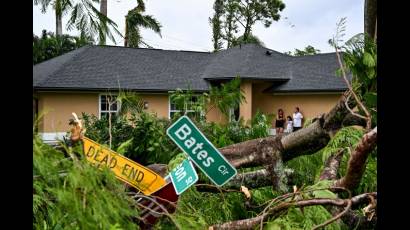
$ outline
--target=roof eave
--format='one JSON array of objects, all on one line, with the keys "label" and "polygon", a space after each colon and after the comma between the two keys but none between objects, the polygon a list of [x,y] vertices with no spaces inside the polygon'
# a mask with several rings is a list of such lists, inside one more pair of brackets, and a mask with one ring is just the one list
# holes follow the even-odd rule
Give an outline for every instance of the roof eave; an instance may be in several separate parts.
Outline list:
[{"label": "roof eave", "polygon": [[[171,91],[175,91],[177,89],[139,89],[121,88],[123,89],[115,88],[91,88],[71,87],[33,87],[33,90],[37,92],[41,92],[60,91],[70,91],[74,92],[78,91],[87,92],[99,92],[104,91],[117,92],[120,90],[125,90],[139,92],[150,92],[163,93],[167,93]],[[200,90],[196,89],[191,91],[198,92],[206,92],[210,90],[206,89],[208,90]],[[185,90],[187,89],[182,89]]]}]

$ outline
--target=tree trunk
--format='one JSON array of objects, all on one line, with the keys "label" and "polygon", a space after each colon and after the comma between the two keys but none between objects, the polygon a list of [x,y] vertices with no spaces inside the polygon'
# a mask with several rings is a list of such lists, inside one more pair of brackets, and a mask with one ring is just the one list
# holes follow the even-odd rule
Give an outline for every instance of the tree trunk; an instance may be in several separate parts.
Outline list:
[{"label": "tree trunk", "polygon": [[125,30],[124,43],[124,47],[128,47],[128,22],[126,17],[125,22]]},{"label": "tree trunk", "polygon": [[56,36],[62,36],[62,15],[60,14],[56,11],[55,10],[56,22]]},{"label": "tree trunk", "polygon": [[[107,0],[101,0],[100,5],[100,13],[106,16],[106,17],[108,16],[107,13]],[[99,44],[101,45],[105,45],[106,43],[106,35],[104,32],[100,34],[100,40]],[[106,21],[104,20],[100,22],[102,23],[100,24],[104,24],[106,27]]]},{"label": "tree trunk", "polygon": [[[327,145],[332,135],[342,127],[342,122],[349,112],[344,102],[348,99],[347,94],[344,94],[330,112],[327,114],[315,119],[313,123],[306,127],[290,134],[256,139],[243,142],[224,147],[219,149],[222,154],[228,159],[233,166],[237,168],[246,167],[251,167],[265,165],[271,165],[280,159],[284,162],[288,161],[299,156],[313,154]],[[350,107],[354,106],[355,102],[350,96],[348,103]]]},{"label": "tree trunk", "polygon": [[376,35],[375,33],[376,31],[377,11],[377,0],[365,0],[364,13],[364,31],[370,38],[374,39]]}]

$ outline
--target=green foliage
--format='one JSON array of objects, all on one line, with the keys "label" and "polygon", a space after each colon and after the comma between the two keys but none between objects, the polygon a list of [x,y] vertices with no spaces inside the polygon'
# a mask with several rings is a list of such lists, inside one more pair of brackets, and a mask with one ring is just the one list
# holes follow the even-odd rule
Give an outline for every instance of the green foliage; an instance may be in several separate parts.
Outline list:
[{"label": "green foliage", "polygon": [[286,54],[296,56],[304,56],[318,54],[320,53],[320,50],[313,47],[314,46],[309,45],[308,46],[303,49],[304,50],[295,49],[295,52],[294,50],[293,55],[291,51],[284,53]]},{"label": "green foliage", "polygon": [[[273,21],[277,21],[281,18],[279,12],[285,8],[285,4],[280,0],[262,0],[252,1],[230,0],[223,0],[225,1],[216,0],[214,9],[215,11],[215,17],[211,20],[214,31],[214,37],[217,35],[227,41],[227,49],[237,44],[261,42],[256,37],[251,35],[252,29],[256,22],[261,22],[266,27],[270,27]],[[244,28],[242,36],[235,38],[235,34],[239,33],[238,27]]]},{"label": "green foliage", "polygon": [[[158,119],[156,115],[144,112],[137,114],[131,113],[128,118],[121,116],[114,116],[112,122],[112,134],[113,138],[112,143],[112,149],[117,149],[126,156],[144,165],[152,163],[163,163],[167,164],[172,157],[177,153],[177,148],[166,135],[166,129],[170,123],[168,120],[162,119]],[[99,119],[96,116],[83,113],[82,116],[86,130],[86,136],[94,140],[99,143],[108,145],[109,138],[108,129],[108,119],[106,116]]]},{"label": "green foliage", "polygon": [[239,108],[239,106],[245,99],[244,92],[240,89],[241,81],[239,75],[232,80],[226,83],[223,83],[219,86],[214,86],[210,88],[209,96],[211,104],[215,105],[223,114],[229,118],[230,113],[230,109],[234,109]]},{"label": "green foliage", "polygon": [[323,166],[322,157],[322,151],[318,151],[318,152],[311,155],[306,155],[295,158],[285,163],[286,167],[288,167],[294,170],[292,177],[292,182],[299,187],[309,184],[313,184],[320,173]]},{"label": "green foliage", "polygon": [[52,32],[48,32],[43,29],[41,37],[37,37],[37,36],[33,34],[33,64],[36,64],[71,51],[81,47],[89,44],[93,44],[93,39],[82,35],[78,37],[68,35],[56,36]]},{"label": "green foliage", "polygon": [[333,181],[329,180],[320,180],[322,181],[318,181],[316,184],[309,186],[305,187],[304,191],[308,191],[312,190],[314,191],[310,192],[311,196],[310,198],[328,198],[333,199],[337,198],[337,195],[327,189],[329,188],[333,185]]},{"label": "green foliage", "polygon": [[251,120],[248,125],[245,125],[243,119],[241,119],[238,121],[232,121],[226,124],[220,124],[212,122],[203,124],[199,126],[200,129],[211,142],[217,147],[222,147],[236,143],[242,142],[248,140],[258,138],[265,137],[269,135],[269,130],[274,115],[268,115],[261,113],[259,110]]},{"label": "green foliage", "polygon": [[213,8],[215,12],[213,17],[208,19],[210,20],[209,21],[212,26],[213,37],[212,38],[214,50],[214,52],[221,50],[223,47],[222,36],[222,30],[221,25],[222,27],[221,17],[224,12],[223,5],[223,0],[215,0],[213,7]]},{"label": "green foliage", "polygon": [[171,104],[175,104],[175,110],[179,110],[180,112],[171,118],[178,118],[185,114],[194,120],[199,121],[204,121],[205,117],[204,116],[207,105],[207,102],[209,102],[208,95],[207,93],[199,94],[195,93],[189,89],[188,90],[176,89],[170,96]]},{"label": "green foliage", "polygon": [[117,103],[120,105],[119,111],[119,115],[123,116],[129,113],[139,113],[143,112],[144,106],[144,104],[143,100],[139,97],[139,95],[133,92],[129,91],[120,91],[117,97],[116,98]]},{"label": "green foliage", "polygon": [[161,36],[161,24],[151,15],[142,15],[145,11],[145,5],[143,1],[138,1],[138,6],[128,12],[126,16],[126,33],[125,35],[127,43],[125,46],[133,47],[138,48],[142,44],[146,44],[142,39],[140,31],[140,27],[152,30],[153,31]]},{"label": "green foliage", "polygon": [[[108,170],[99,170],[88,163],[81,157],[75,161],[49,146],[41,142],[37,136],[33,140],[33,229],[119,229],[119,227],[126,229],[135,229],[139,227],[132,221],[138,214],[138,210],[132,206],[132,202],[125,192],[125,188],[121,182]],[[79,156],[82,156],[82,152],[80,152]],[[78,151],[82,148],[76,148]]]},{"label": "green foliage", "polygon": [[[340,44],[344,41],[342,39],[345,30],[346,18],[342,18],[338,24],[337,22],[337,28],[336,35],[329,41],[330,45],[343,52],[343,63],[345,67],[352,75],[351,84],[354,91],[370,113],[372,117],[372,123],[374,127],[377,123],[377,49],[377,45],[372,38],[362,33],[355,35],[342,45]],[[341,75],[339,69],[336,75]],[[360,107],[360,111],[363,115],[364,113]]]},{"label": "green foliage", "polygon": [[[292,208],[288,209],[287,213],[277,218],[272,221],[270,221],[266,224],[264,229],[269,230],[300,230],[311,229],[316,225],[320,224],[333,217],[323,206],[312,206],[310,207],[304,207],[303,211],[299,208]],[[339,225],[336,221],[331,224],[326,226],[324,229],[329,230],[335,230],[348,229],[347,227]]]},{"label": "green foliage", "polygon": [[[349,147],[355,146],[355,145],[361,138],[363,134],[363,131],[352,127],[345,127],[338,131],[334,137],[330,140],[326,147],[315,153],[311,155],[307,155],[298,157],[286,162],[286,166],[290,168],[294,169],[293,182],[296,185],[300,186],[310,184],[314,184],[318,179],[323,168],[323,166],[327,159],[332,155],[336,153],[341,149],[344,149],[344,158],[342,159],[348,158]],[[342,163],[340,170],[341,171],[347,167]]]},{"label": "green foliage", "polygon": [[177,89],[170,95],[170,99],[172,103],[171,106],[172,108],[175,103],[175,109],[181,112],[175,116],[172,116],[172,118],[181,116],[185,114],[191,118],[202,123],[206,122],[205,121],[205,116],[211,109],[215,107],[219,109],[229,120],[230,113],[231,109],[239,108],[239,105],[243,102],[245,98],[240,88],[241,81],[238,75],[236,78],[226,83],[222,83],[221,85],[217,86],[211,86],[209,94],[207,93],[198,94],[189,89],[187,90]]},{"label": "green foliage", "polygon": [[[86,35],[93,38],[97,35],[100,35],[99,40],[103,39],[101,35],[107,35],[115,44],[116,42],[111,31],[113,30],[117,34],[122,36],[117,28],[117,24],[109,18],[101,13],[94,5],[95,0],[80,0],[76,1],[72,0],[35,0],[33,5],[41,5],[41,9],[42,13],[46,12],[48,7],[52,6],[55,13],[56,17],[61,19],[64,15],[69,14],[69,18],[66,26],[67,30],[75,29]],[[106,36],[103,36],[104,40]]]},{"label": "green foliage", "polygon": [[265,44],[256,36],[252,34],[249,34],[247,38],[245,39],[243,35],[241,36],[240,36],[232,41],[232,45],[235,46],[241,45],[244,44],[256,44],[261,46],[265,46]]},{"label": "green foliage", "polygon": [[[248,213],[244,212],[245,209],[243,199],[243,195],[239,193],[227,193],[223,194],[219,193],[215,194],[211,193],[201,193],[196,191],[195,187],[192,187],[182,194],[179,199],[176,212],[173,216],[175,217],[175,221],[184,229],[202,229],[207,226],[218,223],[222,223],[230,220],[246,218]],[[157,225],[158,226],[164,225],[160,221]],[[165,229],[174,229],[173,227]]]},{"label": "green foliage", "polygon": [[374,41],[363,34],[358,34],[347,41],[343,49],[343,60],[346,66],[353,76],[352,81],[352,85],[356,93],[364,103],[366,107],[372,115],[372,123],[377,124],[377,45]]}]

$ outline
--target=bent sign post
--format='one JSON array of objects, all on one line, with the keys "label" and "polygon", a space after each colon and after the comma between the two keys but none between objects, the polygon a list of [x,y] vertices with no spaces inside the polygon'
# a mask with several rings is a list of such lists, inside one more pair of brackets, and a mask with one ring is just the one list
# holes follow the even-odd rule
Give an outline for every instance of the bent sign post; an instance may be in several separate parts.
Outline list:
[{"label": "bent sign post", "polygon": [[87,160],[99,168],[102,166],[108,167],[115,174],[117,178],[126,183],[136,188],[141,191],[145,195],[149,195],[155,192],[166,184],[166,181],[159,175],[153,171],[121,155],[113,151],[108,148],[101,145],[88,138],[83,137],[83,141],[84,153]]},{"label": "bent sign post", "polygon": [[170,176],[177,195],[181,194],[187,189],[198,181],[198,176],[192,163],[189,159],[185,159],[184,161],[173,170],[170,172]]},{"label": "bent sign post", "polygon": [[167,129],[167,134],[192,160],[211,180],[214,183],[218,186],[222,186],[238,173],[236,170],[226,159],[199,130],[187,116],[181,116],[172,126]]}]

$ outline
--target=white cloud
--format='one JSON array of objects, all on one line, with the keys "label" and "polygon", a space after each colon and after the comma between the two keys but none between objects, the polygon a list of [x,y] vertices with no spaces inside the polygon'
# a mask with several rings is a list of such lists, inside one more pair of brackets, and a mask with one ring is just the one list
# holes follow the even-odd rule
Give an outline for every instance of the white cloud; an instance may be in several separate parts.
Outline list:
[{"label": "white cloud", "polygon": [[[321,0],[285,0],[286,7],[282,13],[281,21],[275,22],[268,29],[259,23],[254,26],[253,33],[261,39],[267,47],[281,52],[292,51],[296,48],[301,49],[308,45],[312,45],[323,52],[334,52],[327,42],[334,34],[337,22],[343,17],[347,17],[346,39],[363,31],[363,16],[364,2],[355,0],[341,0],[337,1]],[[162,38],[150,30],[143,30],[142,35],[146,42],[156,48],[166,49],[212,51],[212,30],[208,20],[212,15],[213,0],[175,0],[171,1],[157,0],[146,0],[146,13],[154,16],[162,25]],[[128,0],[109,0],[108,5],[108,16],[117,23],[119,31],[124,33],[125,17],[128,11],[137,5],[136,1]],[[33,6],[33,32],[39,36],[43,28],[55,32],[55,19],[50,7],[46,14],[41,14],[39,6]],[[117,45],[123,45],[123,40],[116,35]],[[75,31],[70,31],[69,33],[74,35],[79,34]],[[68,33],[64,27],[62,33]],[[62,21],[65,23],[67,16]],[[107,44],[113,45],[112,41]]]}]

